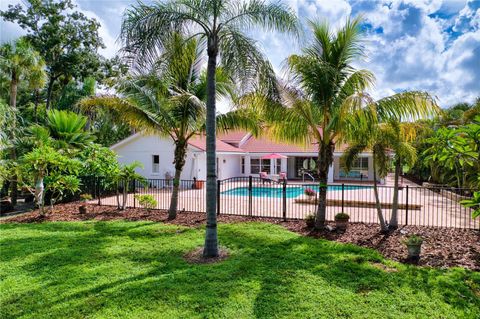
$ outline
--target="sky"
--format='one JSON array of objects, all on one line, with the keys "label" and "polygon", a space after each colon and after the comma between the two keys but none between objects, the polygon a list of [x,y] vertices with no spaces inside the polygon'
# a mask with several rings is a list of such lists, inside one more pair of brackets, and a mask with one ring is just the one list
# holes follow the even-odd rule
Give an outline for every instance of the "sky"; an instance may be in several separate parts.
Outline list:
[{"label": "sky", "polygon": [[[436,96],[441,107],[448,107],[460,102],[471,102],[480,95],[480,0],[289,0],[284,0],[298,15],[304,24],[309,20],[327,20],[333,27],[338,28],[351,16],[362,15],[365,20],[364,26],[367,58],[355,63],[356,67],[372,70],[376,77],[376,83],[370,94],[377,99],[407,90],[425,90]],[[137,0],[74,0],[80,10],[90,17],[96,18],[101,24],[100,35],[107,47],[100,52],[107,57],[113,57],[119,48],[118,35],[124,10]],[[277,33],[257,32],[252,34],[277,71],[281,73],[284,60],[291,54],[301,52],[301,45],[308,42],[308,28],[304,40],[295,42],[291,37]],[[16,25],[8,22],[0,21],[0,42],[10,41],[23,33],[22,29]],[[5,10],[8,5],[20,2],[20,0],[0,0],[0,9]],[[152,0],[143,0],[147,3]]]}]

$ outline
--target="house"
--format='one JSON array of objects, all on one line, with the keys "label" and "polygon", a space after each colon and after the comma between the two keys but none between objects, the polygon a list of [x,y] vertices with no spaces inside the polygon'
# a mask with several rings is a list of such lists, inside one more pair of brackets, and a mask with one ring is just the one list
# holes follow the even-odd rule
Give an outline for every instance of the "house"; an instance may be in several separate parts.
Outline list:
[{"label": "house", "polygon": [[[244,131],[233,131],[217,135],[217,177],[222,180],[234,177],[245,176],[253,176],[258,177],[260,172],[265,172],[270,175],[275,175],[285,171],[288,179],[295,179],[312,180],[315,171],[317,152],[317,148],[315,144],[305,147],[274,141],[266,137],[255,137]],[[148,179],[163,179],[174,174],[174,144],[170,138],[137,133],[110,147],[119,155],[119,161],[123,163],[138,161],[142,163],[144,168],[137,171]],[[334,162],[330,169],[328,176],[328,182],[355,181],[373,181],[372,156],[370,152],[362,153],[347,175],[342,168],[340,159],[346,146],[341,144],[334,152]],[[199,180],[206,180],[206,155],[205,136],[197,136],[189,140],[186,163],[181,176],[182,180],[191,180],[195,178]],[[279,154],[273,159],[266,159],[261,157],[272,157],[271,154]]]}]

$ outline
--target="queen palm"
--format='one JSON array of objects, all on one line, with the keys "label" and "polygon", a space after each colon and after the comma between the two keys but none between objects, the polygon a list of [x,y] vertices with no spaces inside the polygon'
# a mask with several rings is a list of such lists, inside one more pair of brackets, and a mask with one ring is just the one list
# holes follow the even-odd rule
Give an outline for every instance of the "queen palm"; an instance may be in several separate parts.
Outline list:
[{"label": "queen palm", "polygon": [[[35,51],[25,38],[21,37],[12,44],[8,43],[4,44],[0,47],[0,69],[7,75],[10,86],[9,91],[9,104],[15,113],[16,108],[18,87],[20,82],[25,81],[31,86],[36,87],[42,83],[37,80],[44,77],[44,62],[37,51]],[[17,177],[13,175],[11,185],[11,196],[12,204],[15,205],[17,200]],[[16,137],[15,135],[16,129],[16,121],[13,120],[9,138],[13,141]],[[15,147],[11,147],[10,156],[12,160],[16,160],[17,156]]]},{"label": "queen palm", "polygon": [[369,125],[368,130],[358,130],[354,136],[349,141],[349,146],[342,157],[346,170],[349,171],[358,157],[360,153],[369,150],[372,152],[373,162],[373,188],[375,197],[377,214],[381,230],[384,233],[388,231],[388,227],[383,214],[378,189],[378,179],[385,178],[386,177],[391,166],[391,155],[390,142],[393,134],[389,125],[385,125],[385,123]]},{"label": "queen palm", "polygon": [[[205,130],[205,120],[206,78],[201,69],[202,53],[202,43],[193,38],[188,40],[175,32],[166,45],[168,49],[160,56],[156,58],[151,56],[147,64],[137,65],[137,72],[120,83],[118,90],[123,97],[104,96],[87,98],[80,103],[83,110],[92,110],[96,107],[103,106],[115,112],[116,117],[126,122],[135,129],[164,136],[169,136],[175,144],[174,155],[175,170],[173,188],[169,210],[169,219],[176,218],[180,180],[185,161],[189,139]],[[217,95],[226,96],[230,94],[232,85],[221,69],[217,69],[216,75],[219,83],[216,87]]]},{"label": "queen palm", "polygon": [[393,117],[409,116],[414,117],[428,112],[428,105],[415,94],[404,104],[396,103],[399,97],[394,97],[374,103],[365,91],[374,81],[374,75],[367,70],[357,70],[352,65],[353,61],[364,56],[360,26],[361,20],[357,18],[353,20],[348,19],[344,27],[334,33],[326,23],[310,22],[313,34],[313,43],[303,50],[303,54],[290,56],[286,63],[294,86],[284,87],[281,103],[265,103],[264,112],[268,112],[267,123],[271,135],[279,139],[304,144],[318,144],[317,170],[319,178],[319,198],[315,225],[317,229],[324,226],[326,217],[326,203],[328,172],[333,162],[333,155],[335,144],[345,141],[377,118],[383,119]]},{"label": "queen palm", "polygon": [[267,3],[261,0],[253,0],[245,2],[233,0],[168,0],[149,5],[139,4],[126,11],[125,17],[122,25],[121,35],[129,51],[134,53],[140,59],[151,54],[164,44],[166,36],[177,30],[188,32],[190,36],[199,36],[207,42],[206,50],[208,58],[206,80],[206,142],[207,164],[207,196],[206,200],[207,222],[204,253],[204,257],[213,257],[218,255],[218,245],[216,211],[216,127],[216,105],[215,101],[216,87],[216,68],[219,61],[227,73],[242,84],[246,84],[250,79],[258,77],[259,70],[264,69],[265,61],[254,41],[245,35],[244,31],[248,31],[255,26],[259,26],[265,29],[296,33],[298,29],[297,17],[284,4],[274,3]]}]

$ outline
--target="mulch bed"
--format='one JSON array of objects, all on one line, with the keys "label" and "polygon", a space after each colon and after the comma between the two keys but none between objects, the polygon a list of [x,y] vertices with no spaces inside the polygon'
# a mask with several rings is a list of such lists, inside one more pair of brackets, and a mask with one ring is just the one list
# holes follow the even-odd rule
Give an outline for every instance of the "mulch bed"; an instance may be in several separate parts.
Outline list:
[{"label": "mulch bed", "polygon": [[228,250],[222,247],[219,247],[218,255],[217,257],[207,258],[203,257],[203,247],[197,247],[197,248],[189,252],[184,255],[184,259],[188,262],[194,264],[207,264],[220,262],[228,258],[229,254],[228,255]]},{"label": "mulch bed", "polygon": [[[331,240],[344,243],[351,243],[361,246],[375,249],[387,258],[406,263],[407,248],[402,242],[408,234],[420,234],[424,239],[419,266],[443,267],[461,266],[472,270],[480,271],[480,232],[476,230],[466,230],[450,228],[431,228],[415,226],[404,226],[386,235],[380,234],[378,225],[374,224],[351,223],[345,232],[339,232],[326,230],[318,231],[313,231],[308,228],[303,220],[293,220],[285,222],[278,219],[227,215],[220,215],[218,219],[219,223],[230,223],[252,221],[268,222],[281,225],[290,230],[306,236]],[[52,221],[116,220],[121,219],[134,221],[141,220],[147,220],[174,224],[191,227],[200,227],[205,225],[206,217],[204,213],[180,212],[175,220],[171,221],[167,219],[168,215],[166,211],[155,210],[149,211],[138,208],[130,208],[119,212],[116,207],[89,205],[87,214],[78,214],[78,203],[56,205],[53,212],[48,212],[45,216],[41,216],[38,211],[34,211],[13,217],[3,219],[1,223],[8,223],[12,222],[25,223]]]}]

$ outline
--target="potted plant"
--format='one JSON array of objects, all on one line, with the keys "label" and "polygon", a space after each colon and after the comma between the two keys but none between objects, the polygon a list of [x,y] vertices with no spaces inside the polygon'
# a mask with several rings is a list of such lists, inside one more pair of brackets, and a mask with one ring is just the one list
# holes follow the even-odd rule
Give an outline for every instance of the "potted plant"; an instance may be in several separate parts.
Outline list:
[{"label": "potted plant", "polygon": [[337,214],[336,213],[335,218],[336,228],[339,230],[345,230],[347,227],[349,219],[349,215],[343,212],[341,212]]},{"label": "potted plant", "polygon": [[421,246],[423,242],[423,238],[420,236],[414,234],[409,236],[404,240],[404,244],[407,246],[408,252],[408,260],[414,261],[418,261],[420,257],[421,247]]},{"label": "potted plant", "polygon": [[305,217],[305,221],[308,228],[313,228],[315,225],[315,215],[311,213],[309,214]]},{"label": "potted plant", "polygon": [[202,189],[204,185],[205,182],[201,180],[196,180],[195,183],[195,189]]},{"label": "potted plant", "polygon": [[92,200],[92,196],[89,194],[81,194],[80,196],[82,203],[79,207],[79,213],[82,214],[86,214],[87,212],[87,205],[86,205],[89,200]]}]

